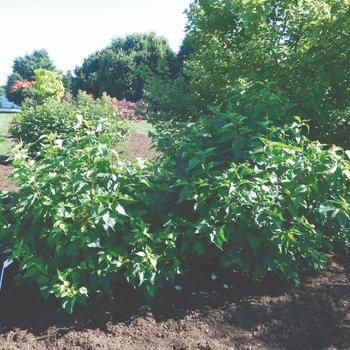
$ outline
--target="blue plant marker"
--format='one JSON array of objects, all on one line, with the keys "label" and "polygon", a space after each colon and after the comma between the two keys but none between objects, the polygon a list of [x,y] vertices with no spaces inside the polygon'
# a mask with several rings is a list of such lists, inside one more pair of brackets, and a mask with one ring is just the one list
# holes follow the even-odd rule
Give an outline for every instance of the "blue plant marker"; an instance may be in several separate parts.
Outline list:
[{"label": "blue plant marker", "polygon": [[8,259],[4,261],[1,273],[0,280],[0,290],[1,292],[2,285],[5,269],[10,266],[13,262],[12,260],[8,260]]}]

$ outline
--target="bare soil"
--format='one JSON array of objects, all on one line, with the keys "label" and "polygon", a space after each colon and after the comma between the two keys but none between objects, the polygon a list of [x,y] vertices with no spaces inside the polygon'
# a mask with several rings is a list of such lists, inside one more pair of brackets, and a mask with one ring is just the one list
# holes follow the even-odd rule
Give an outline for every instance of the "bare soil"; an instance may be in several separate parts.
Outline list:
[{"label": "bare soil", "polygon": [[54,300],[44,303],[36,288],[11,288],[12,280],[8,279],[5,288],[0,296],[0,349],[123,349],[128,350],[149,349],[203,350],[220,349],[350,349],[350,261],[339,258],[333,258],[326,270],[316,275],[304,277],[302,284],[297,288],[271,278],[261,282],[250,282],[234,273],[225,273],[212,282],[210,264],[193,273],[187,280],[182,282],[183,289],[180,293],[170,289],[159,296],[152,303],[148,303],[133,291],[125,287],[119,287],[115,301],[95,300],[89,308],[80,307],[72,317],[59,310]]},{"label": "bare soil", "polygon": [[3,190],[11,192],[16,192],[17,188],[15,182],[9,180],[9,176],[11,172],[12,168],[9,164],[1,164],[0,162],[0,190]]},{"label": "bare soil", "polygon": [[124,152],[123,156],[128,160],[135,160],[139,158],[154,158],[159,154],[152,147],[152,143],[150,138],[145,134],[138,133],[132,132],[127,143],[126,147],[118,149]]}]

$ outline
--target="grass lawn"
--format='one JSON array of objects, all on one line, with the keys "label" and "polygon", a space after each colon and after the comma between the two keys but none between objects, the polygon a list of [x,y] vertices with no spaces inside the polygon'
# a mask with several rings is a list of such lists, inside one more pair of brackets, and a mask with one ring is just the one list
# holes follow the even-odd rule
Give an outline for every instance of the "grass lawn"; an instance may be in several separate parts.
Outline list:
[{"label": "grass lawn", "polygon": [[144,121],[140,121],[142,122],[132,122],[131,125],[131,132],[140,133],[138,134],[143,134],[147,135],[148,133],[149,132],[154,130],[154,129],[151,124]]},{"label": "grass lawn", "polygon": [[0,156],[5,156],[9,155],[12,145],[12,144],[11,140],[7,137],[9,124],[13,116],[11,114],[1,113],[0,114]]}]

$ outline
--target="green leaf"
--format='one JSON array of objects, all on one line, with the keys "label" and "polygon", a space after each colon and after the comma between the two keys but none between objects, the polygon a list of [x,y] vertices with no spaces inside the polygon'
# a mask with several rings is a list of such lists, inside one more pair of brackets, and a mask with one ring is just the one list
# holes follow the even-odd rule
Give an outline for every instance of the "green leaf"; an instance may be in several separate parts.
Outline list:
[{"label": "green leaf", "polygon": [[63,309],[70,314],[74,313],[73,312],[73,309],[76,302],[76,297],[72,297],[72,298],[65,300],[62,305]]},{"label": "green leaf", "polygon": [[118,204],[116,207],[116,212],[121,215],[124,216],[128,216],[126,212],[125,211],[125,210],[122,205]]},{"label": "green leaf", "polygon": [[104,214],[102,218],[103,218],[103,226],[106,231],[110,228],[113,230],[116,224],[116,219],[115,219],[111,217],[110,216],[109,212],[108,212]]},{"label": "green leaf", "polygon": [[201,160],[196,158],[192,158],[189,162],[187,169],[187,172],[191,171],[194,168],[199,164],[201,163]]},{"label": "green leaf", "polygon": [[109,150],[108,146],[104,144],[100,144],[98,147],[98,152],[99,150],[100,155],[104,156],[104,157],[108,155],[109,151]]},{"label": "green leaf", "polygon": [[192,190],[189,188],[186,188],[182,189],[179,195],[179,199],[178,199],[177,203],[180,204],[189,199],[191,194],[192,194]]}]

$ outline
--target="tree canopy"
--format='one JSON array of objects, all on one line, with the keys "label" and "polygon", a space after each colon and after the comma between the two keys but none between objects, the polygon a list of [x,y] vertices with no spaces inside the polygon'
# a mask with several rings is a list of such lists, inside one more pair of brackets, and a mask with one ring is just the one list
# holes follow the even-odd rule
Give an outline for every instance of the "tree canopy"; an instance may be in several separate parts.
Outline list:
[{"label": "tree canopy", "polygon": [[35,76],[35,70],[40,69],[44,69],[50,71],[55,71],[56,69],[55,65],[50,58],[48,52],[44,49],[36,50],[31,54],[20,57],[15,58],[12,68],[12,73],[9,75],[6,86],[6,93],[9,100],[16,103],[20,105],[23,101],[25,97],[25,92],[21,89],[11,93],[11,87],[16,81],[21,80],[26,80],[30,81],[34,80]]},{"label": "tree canopy", "polygon": [[[345,110],[350,104],[350,48],[349,44],[350,30],[350,0],[295,1],[277,0],[195,0],[188,11],[188,29],[192,39],[196,44],[197,49],[187,65],[186,73],[191,77],[191,84],[199,99],[210,104],[225,104],[229,101],[238,104],[246,106],[250,104],[242,103],[242,99],[268,100],[269,105],[275,107],[270,109],[270,116],[279,117],[288,115],[296,115],[311,119],[312,130],[316,135],[327,134],[335,109]],[[288,108],[278,109],[278,104]],[[267,114],[265,109],[261,109],[261,113]]]},{"label": "tree canopy", "polygon": [[140,100],[143,96],[144,84],[144,70],[155,73],[159,64],[165,63],[169,71],[173,74],[176,66],[175,60],[175,56],[168,43],[164,38],[160,37],[153,33],[147,34],[133,34],[123,38],[115,38],[110,45],[104,49],[94,53],[84,60],[83,64],[75,69],[75,77],[73,78],[72,87],[74,94],[79,90],[83,90],[91,94],[96,97],[101,96],[104,91],[111,96],[120,99],[126,99],[132,101]]}]

